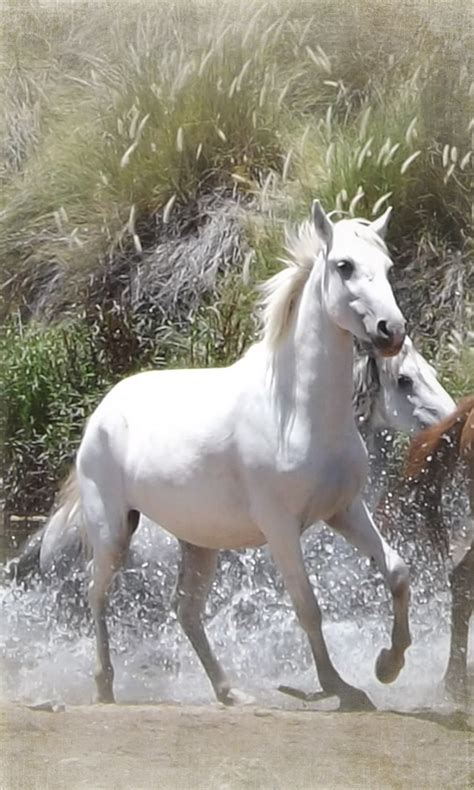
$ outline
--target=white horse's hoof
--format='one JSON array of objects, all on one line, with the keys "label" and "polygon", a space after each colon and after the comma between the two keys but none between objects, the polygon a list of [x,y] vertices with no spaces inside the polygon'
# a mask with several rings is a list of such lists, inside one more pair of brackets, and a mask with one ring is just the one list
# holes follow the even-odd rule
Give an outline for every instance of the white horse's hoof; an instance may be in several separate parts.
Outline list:
[{"label": "white horse's hoof", "polygon": [[95,702],[99,704],[114,704],[115,700],[112,683],[101,679],[96,679],[96,689]]},{"label": "white horse's hoof", "polygon": [[255,703],[255,698],[248,694],[236,688],[231,688],[222,693],[219,698],[220,702],[227,706],[240,706],[251,705]]},{"label": "white horse's hoof", "polygon": [[95,697],[95,703],[98,704],[115,704],[115,699],[113,693],[101,694],[97,693]]},{"label": "white horse's hoof", "polygon": [[382,683],[389,684],[395,681],[404,665],[405,661],[403,655],[397,657],[396,658],[391,650],[383,648],[380,653],[376,661],[375,670],[377,679]]},{"label": "white horse's hoof", "polygon": [[338,710],[341,712],[354,712],[358,711],[362,712],[373,711],[377,710],[376,707],[365,692],[359,689],[352,688],[347,691],[345,691],[339,695],[340,703]]}]

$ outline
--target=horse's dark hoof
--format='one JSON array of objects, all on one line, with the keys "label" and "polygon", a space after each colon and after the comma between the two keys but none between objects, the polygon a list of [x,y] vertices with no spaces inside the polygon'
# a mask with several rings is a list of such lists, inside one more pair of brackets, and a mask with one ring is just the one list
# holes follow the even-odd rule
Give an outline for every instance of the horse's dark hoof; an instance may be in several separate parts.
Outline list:
[{"label": "horse's dark hoof", "polygon": [[96,704],[115,704],[115,699],[113,693],[109,694],[98,694],[96,695],[95,700]]},{"label": "horse's dark hoof", "polygon": [[376,661],[375,670],[377,679],[382,683],[389,684],[395,681],[404,665],[405,661],[403,655],[395,658],[392,651],[384,648],[381,651]]},{"label": "horse's dark hoof", "polygon": [[330,697],[336,696],[336,694],[330,693],[324,691],[314,692],[308,692],[284,685],[278,686],[278,691],[306,702],[314,702],[329,698]]},{"label": "horse's dark hoof", "polygon": [[378,710],[364,691],[354,688],[339,695],[340,702],[339,711],[342,712],[365,712]]},{"label": "horse's dark hoof", "polygon": [[112,684],[104,683],[101,684],[97,683],[97,691],[95,699],[95,702],[101,704],[114,704],[115,701]]}]

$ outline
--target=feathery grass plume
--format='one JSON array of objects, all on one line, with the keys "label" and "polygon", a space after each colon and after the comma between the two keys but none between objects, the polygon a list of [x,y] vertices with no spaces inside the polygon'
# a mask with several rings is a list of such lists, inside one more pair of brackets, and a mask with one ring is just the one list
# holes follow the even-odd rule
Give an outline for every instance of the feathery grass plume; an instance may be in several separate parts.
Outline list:
[{"label": "feathery grass plume", "polygon": [[400,172],[402,175],[407,171],[410,166],[421,153],[420,149],[409,156],[402,164],[400,170]]}]

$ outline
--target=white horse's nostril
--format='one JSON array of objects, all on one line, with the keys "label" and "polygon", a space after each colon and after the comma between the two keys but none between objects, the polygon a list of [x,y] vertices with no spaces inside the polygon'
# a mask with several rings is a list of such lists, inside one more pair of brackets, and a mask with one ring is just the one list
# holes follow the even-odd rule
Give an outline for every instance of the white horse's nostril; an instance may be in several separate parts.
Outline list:
[{"label": "white horse's nostril", "polygon": [[392,333],[389,329],[386,321],[382,320],[380,320],[377,325],[377,333],[387,340],[391,338],[392,334]]},{"label": "white horse's nostril", "polygon": [[403,344],[405,337],[405,324],[402,322],[389,322],[385,320],[378,320],[376,327],[376,333],[373,342],[375,346],[383,355],[387,356],[396,355],[400,350]]}]

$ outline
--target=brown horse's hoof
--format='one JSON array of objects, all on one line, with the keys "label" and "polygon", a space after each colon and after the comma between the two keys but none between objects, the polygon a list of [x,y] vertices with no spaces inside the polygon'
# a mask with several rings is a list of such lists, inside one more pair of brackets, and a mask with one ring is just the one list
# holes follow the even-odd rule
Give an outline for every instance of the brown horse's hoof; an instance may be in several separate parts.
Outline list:
[{"label": "brown horse's hoof", "polygon": [[384,648],[381,651],[376,661],[375,670],[377,679],[382,683],[389,684],[395,681],[404,665],[405,661],[403,655],[395,657],[392,651]]},{"label": "brown horse's hoof", "polygon": [[284,685],[278,686],[278,691],[306,702],[316,702],[337,696],[335,692],[331,693],[323,691],[313,692],[308,692],[292,687]]},{"label": "brown horse's hoof", "polygon": [[309,693],[287,686],[279,686],[278,690],[284,693],[307,702],[316,702],[335,697],[339,697],[340,703],[338,710],[342,712],[347,711],[371,711],[377,710],[365,692],[349,685],[345,685],[341,691],[322,691]]}]

